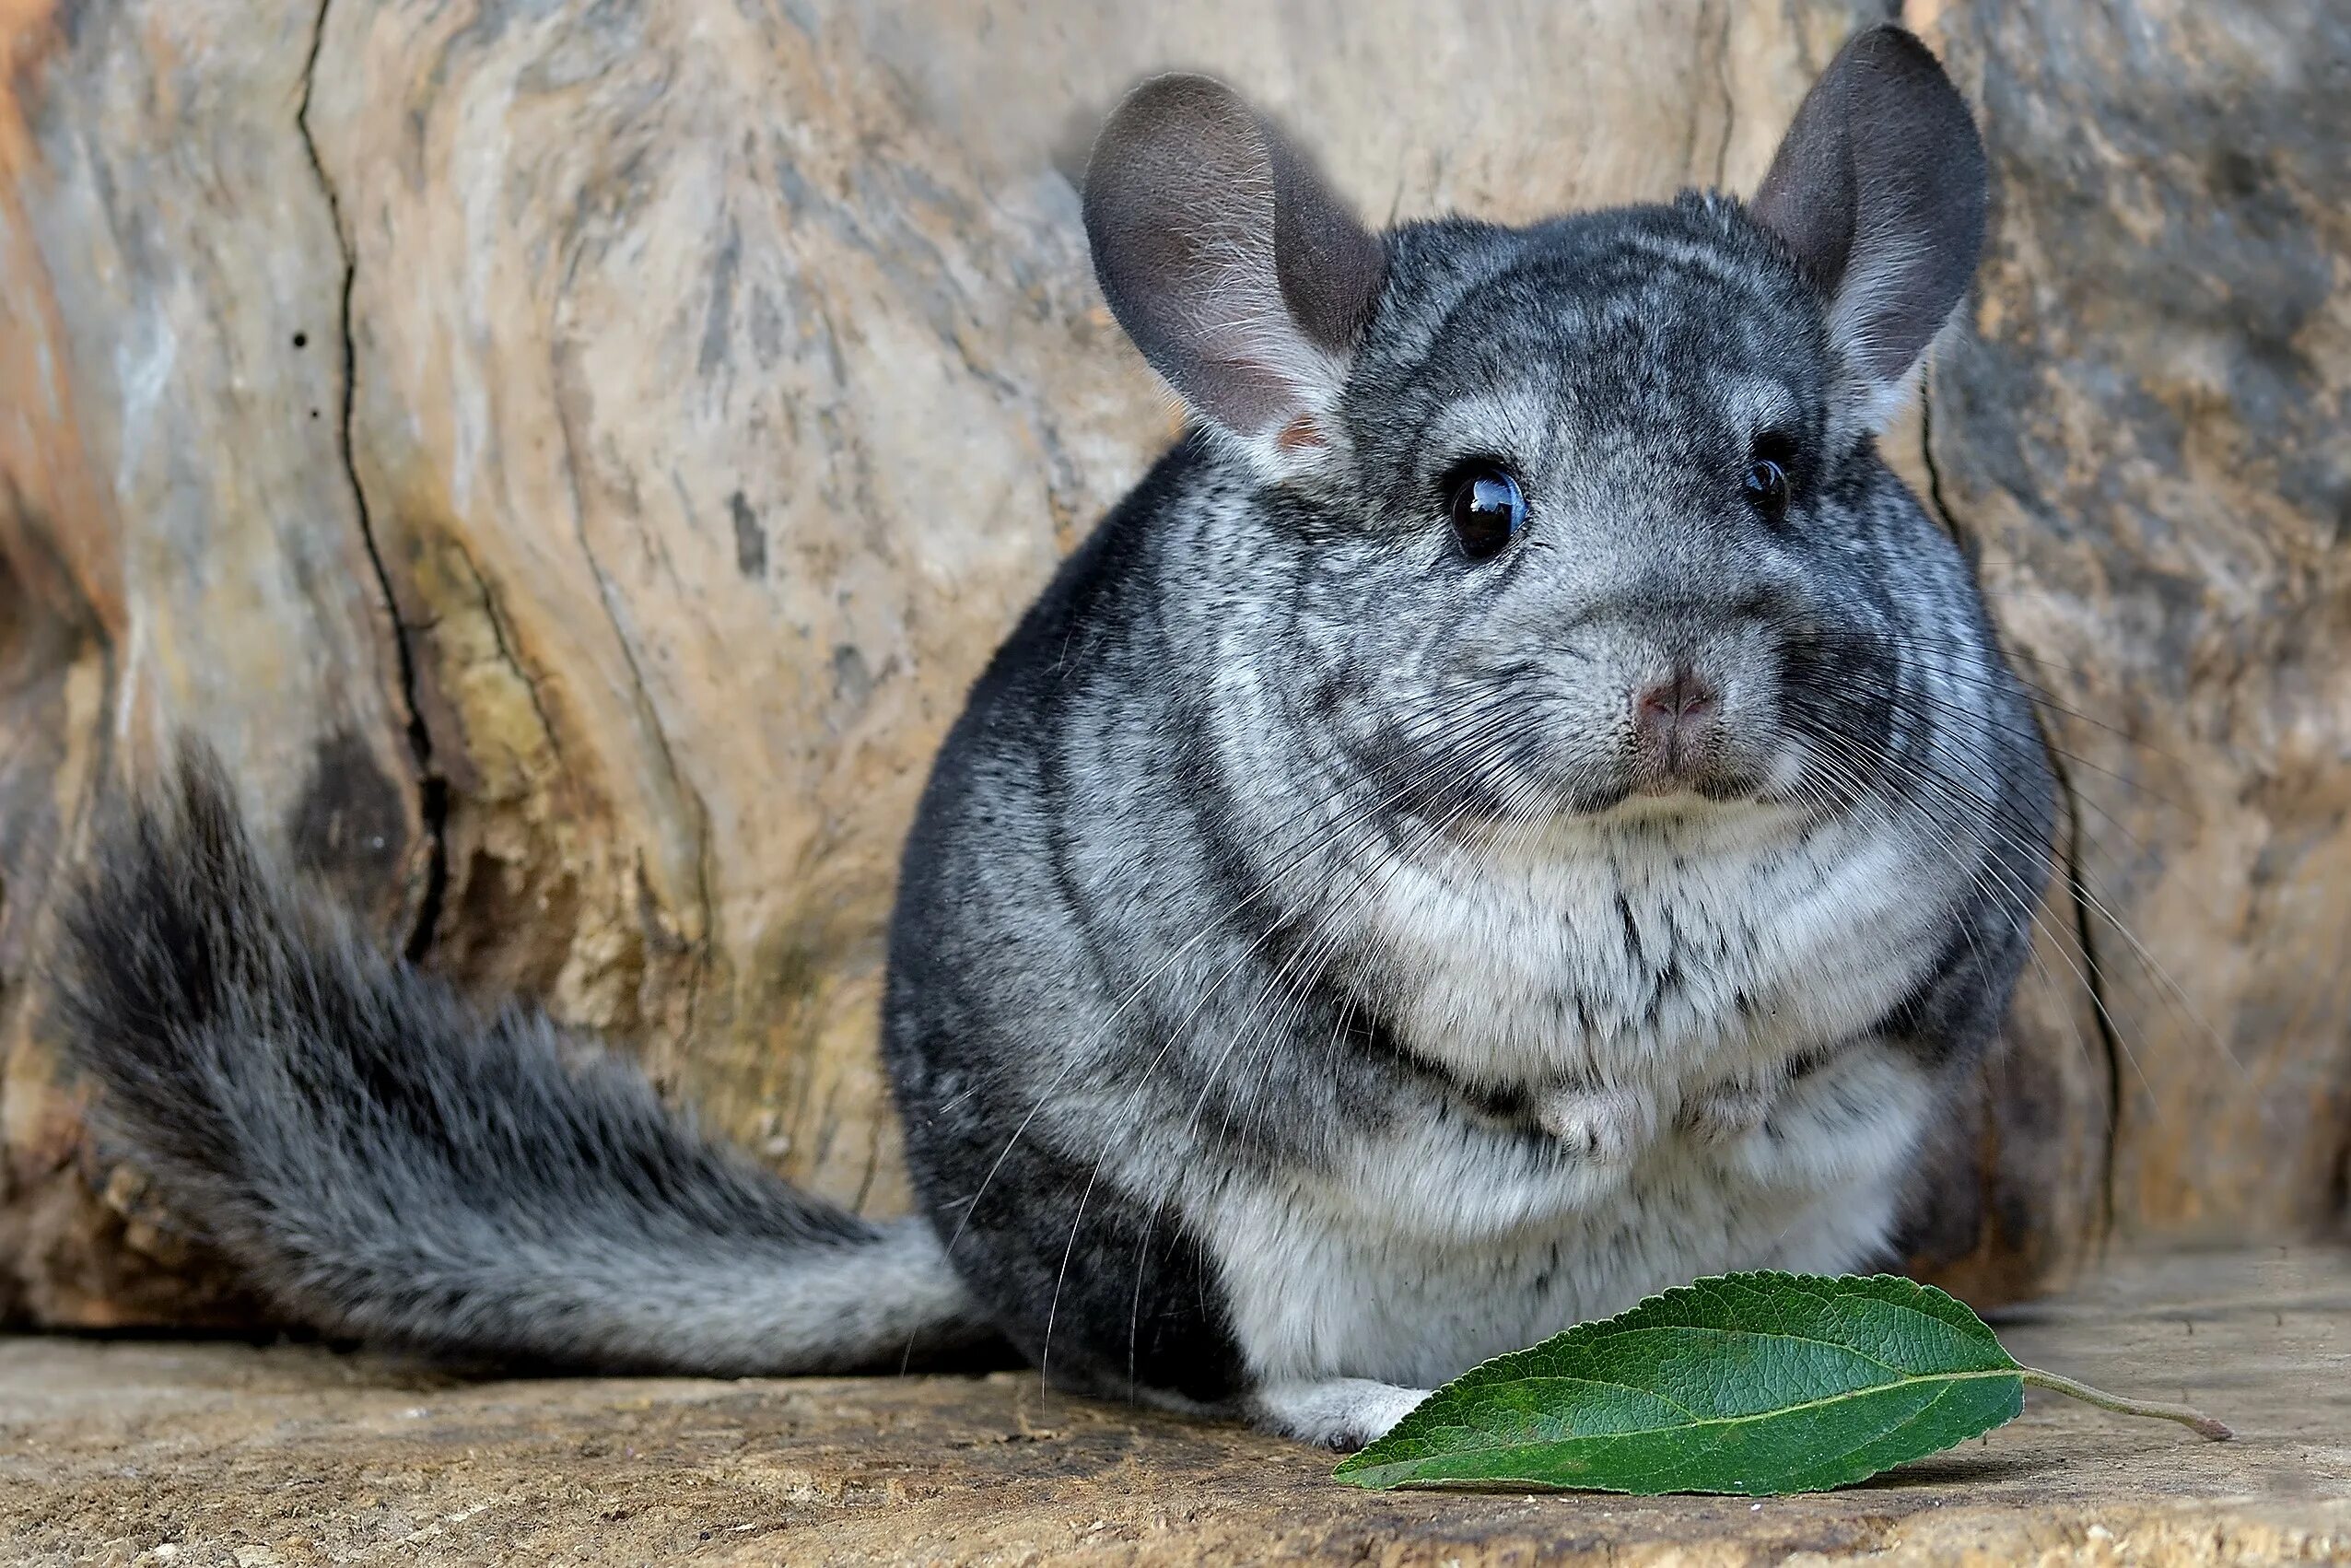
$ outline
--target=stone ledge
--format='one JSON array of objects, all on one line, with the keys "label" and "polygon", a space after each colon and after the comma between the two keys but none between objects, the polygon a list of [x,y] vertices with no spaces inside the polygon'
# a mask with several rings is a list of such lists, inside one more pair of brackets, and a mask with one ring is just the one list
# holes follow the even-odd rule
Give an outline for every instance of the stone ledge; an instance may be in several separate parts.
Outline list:
[{"label": "stone ledge", "polygon": [[298,1346],[24,1339],[0,1340],[0,1557],[10,1562],[197,1565],[544,1562],[1191,1564],[1286,1560],[1418,1565],[1833,1562],[2181,1564],[2339,1561],[2351,1556],[2351,1254],[2275,1250],[2124,1260],[2076,1293],[2006,1317],[2002,1335],[2021,1358],[2118,1390],[2191,1400],[2235,1424],[2240,1440],[2223,1445],[2033,1394],[2023,1419],[1983,1441],[1838,1494],[1776,1500],[1362,1494],[1328,1481],[1324,1458],[1252,1433],[1043,1393],[1031,1374],[970,1378],[462,1381],[384,1357]]}]

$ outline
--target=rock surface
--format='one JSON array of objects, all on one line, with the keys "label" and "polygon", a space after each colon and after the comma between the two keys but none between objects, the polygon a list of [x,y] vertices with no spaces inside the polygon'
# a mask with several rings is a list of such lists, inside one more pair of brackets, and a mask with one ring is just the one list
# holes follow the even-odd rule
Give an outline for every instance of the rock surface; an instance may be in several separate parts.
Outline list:
[{"label": "rock surface", "polygon": [[1934,479],[1947,517],[1981,552],[1993,602],[2037,681],[2081,825],[2079,919],[2105,998],[2114,1218],[2127,1234],[2216,1236],[2342,1223],[2351,1166],[2351,977],[2342,962],[2351,897],[2351,160],[2344,157],[2351,11],[2324,0],[2246,6],[2148,0],[2122,7],[1955,6],[1927,28],[1983,109],[2001,203],[1970,342],[1937,364],[1928,392]]},{"label": "rock surface", "polygon": [[[699,0],[0,0],[0,1318],[82,1325],[252,1322],[257,1314],[131,1172],[91,1147],[42,1038],[38,965],[47,891],[97,792],[186,724],[223,743],[272,829],[397,944],[484,994],[519,989],[637,1047],[665,1084],[797,1179],[877,1213],[906,1200],[871,1035],[895,852],[928,758],[968,682],[1029,593],[1173,431],[1169,407],[1108,322],[1087,273],[1070,177],[1100,111],[1133,75],[1171,62],[1218,69],[1290,119],[1374,217],[1463,209],[1504,218],[1756,179],[1811,74],[1871,6],[1831,1],[1397,6],[1206,0],[1131,18],[1097,6]],[[2329,4],[1946,6],[1906,7],[1982,108],[2003,192],[1979,310],[1889,450],[1974,544],[2068,757],[2085,894],[2056,899],[2009,1045],[1951,1136],[1920,1264],[1982,1300],[2062,1278],[2102,1233],[2288,1235],[2341,1223],[2351,1130],[2351,988],[2338,949],[2351,905],[2351,635],[2344,415],[2351,192],[2338,135],[2351,22]]]},{"label": "rock surface", "polygon": [[1033,1376],[716,1382],[591,1380],[467,1384],[315,1348],[0,1340],[0,1554],[12,1563],[261,1568],[310,1563],[579,1563],[1154,1565],[1307,1561],[1404,1565],[1664,1564],[2096,1565],[2102,1568],[2342,1562],[2351,1539],[2351,1258],[2272,1251],[2139,1262],[2002,1328],[2025,1361],[2116,1389],[2193,1401],[2236,1424],[2228,1445],[2032,1393],[2022,1419],[1983,1440],[1840,1493],[1769,1500],[1360,1493],[1328,1480],[1329,1457],[1245,1432],[1041,1394]]}]

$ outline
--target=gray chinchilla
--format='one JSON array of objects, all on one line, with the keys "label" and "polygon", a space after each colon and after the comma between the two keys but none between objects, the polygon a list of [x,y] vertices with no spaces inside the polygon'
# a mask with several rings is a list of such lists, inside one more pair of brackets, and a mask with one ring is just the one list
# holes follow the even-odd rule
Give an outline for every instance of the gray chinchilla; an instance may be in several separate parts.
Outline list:
[{"label": "gray chinchilla", "polygon": [[879,1225],[803,1195],[698,1135],[633,1071],[522,1009],[485,1016],[310,902],[252,848],[219,768],[192,748],[168,798],[115,813],[60,943],[63,1025],[76,1060],[102,1082],[102,1122],[267,1290],[323,1326],[470,1356],[734,1374],[848,1368],[1012,1346],[1066,1387],[1250,1417],[1308,1442],[1356,1445],[1467,1366],[1702,1273],[1756,1268],[1843,1271],[1884,1258],[1929,1124],[1996,1030],[2026,950],[2053,830],[2048,759],[1962,557],[1879,459],[1874,439],[1969,285],[1984,228],[1986,161],[1967,109],[1923,45],[1889,26],[1854,38],[1815,87],[1752,199],[1709,193],[1510,228],[1456,218],[1365,229],[1269,123],[1212,80],[1166,76],[1137,88],[1102,133],[1083,197],[1099,277],[1117,318],[1197,419],[1063,568],[988,667],[939,757],[904,856],[883,1030],[922,1216]]}]

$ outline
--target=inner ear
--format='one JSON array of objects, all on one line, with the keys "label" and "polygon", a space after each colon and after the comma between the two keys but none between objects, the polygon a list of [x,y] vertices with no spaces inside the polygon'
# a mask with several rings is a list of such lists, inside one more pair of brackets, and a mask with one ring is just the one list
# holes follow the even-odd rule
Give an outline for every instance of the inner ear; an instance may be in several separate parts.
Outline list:
[{"label": "inner ear", "polygon": [[1356,338],[1375,303],[1386,275],[1385,248],[1326,186],[1304,156],[1228,88],[1205,76],[1170,74],[1141,84],[1115,111],[1096,143],[1087,172],[1082,208],[1097,275],[1114,314],[1153,368],[1199,413],[1234,434],[1292,452],[1322,443],[1317,418],[1336,401]]},{"label": "inner ear", "polygon": [[1890,24],[1866,29],[1849,41],[1807,95],[1749,208],[1753,217],[1784,241],[1827,303],[1832,336],[1857,373],[1880,387],[1901,381],[1962,299],[1978,261],[1983,236],[1988,184],[1984,149],[1966,104],[1924,43]]}]

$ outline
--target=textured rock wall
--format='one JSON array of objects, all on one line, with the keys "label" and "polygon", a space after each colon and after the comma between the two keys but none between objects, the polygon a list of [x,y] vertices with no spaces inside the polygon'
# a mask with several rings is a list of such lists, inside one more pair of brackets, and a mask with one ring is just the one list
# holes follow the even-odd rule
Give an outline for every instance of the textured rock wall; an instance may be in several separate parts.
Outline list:
[{"label": "textured rock wall", "polygon": [[[99,786],[191,723],[228,748],[272,829],[406,950],[485,993],[520,989],[637,1047],[663,1082],[793,1176],[875,1212],[906,1201],[871,1036],[896,839],[962,689],[1043,577],[1174,431],[1173,412],[1110,325],[1087,273],[1070,179],[1098,114],[1134,75],[1167,63],[1214,68],[1287,116],[1373,216],[1459,209],[1503,217],[1757,179],[1810,75],[1868,8],[1847,4],[1292,5],[1117,8],[757,0],[0,0],[0,1315],[58,1322],[239,1321],[251,1314],[128,1171],[88,1146],[41,1036],[35,965],[47,886]],[[2351,1107],[2351,980],[2335,956],[2351,901],[2344,462],[2345,197],[2339,115],[2351,44],[2327,6],[2132,5],[2092,15],[2050,4],[1909,8],[1983,110],[2003,192],[1980,310],[1889,450],[1974,544],[2068,754],[2086,895],[2056,899],[2007,1050],[1951,1135],[1925,1261],[1985,1296],[2060,1272],[2106,1230],[2273,1232],[2334,1223]]]},{"label": "textured rock wall", "polygon": [[2342,1225],[2351,1121],[2351,10],[2327,0],[2240,6],[2147,0],[2123,6],[1955,6],[1930,26],[1986,117],[2001,205],[1971,341],[1938,365],[1931,383],[1932,457],[1947,515],[1981,550],[1994,604],[2041,685],[2083,830],[2081,914],[2103,982],[2112,1067],[2114,1213],[2125,1231],[2205,1236]]}]

